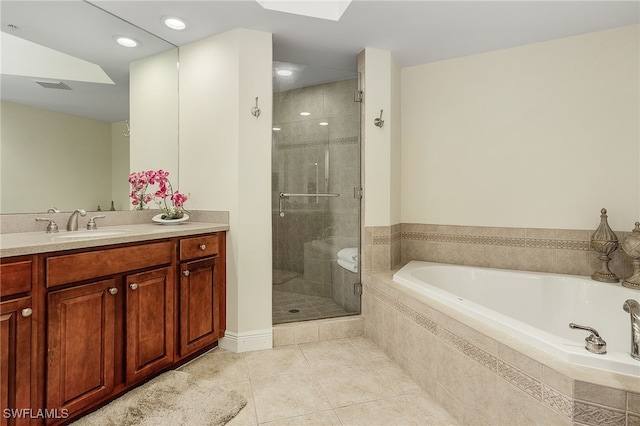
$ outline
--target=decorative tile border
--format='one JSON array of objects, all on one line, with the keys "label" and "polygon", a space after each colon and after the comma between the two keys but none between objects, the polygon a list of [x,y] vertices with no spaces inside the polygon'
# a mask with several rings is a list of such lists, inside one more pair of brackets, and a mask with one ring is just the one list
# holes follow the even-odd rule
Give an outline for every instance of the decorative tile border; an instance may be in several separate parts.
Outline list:
[{"label": "decorative tile border", "polygon": [[360,136],[353,136],[351,137],[338,138],[330,139],[312,140],[308,141],[302,141],[287,143],[274,143],[274,148],[278,150],[291,149],[295,149],[315,147],[323,147],[345,145],[352,145],[360,143]]},{"label": "decorative tile border", "polygon": [[402,235],[399,231],[390,235],[381,235],[373,236],[373,245],[389,245],[389,244],[401,241],[402,237]]},{"label": "decorative tile border", "polygon": [[640,426],[640,415],[630,414],[628,414],[627,421],[627,426]]},{"label": "decorative tile border", "polygon": [[553,408],[561,413],[566,417],[571,418],[573,413],[573,404],[572,399],[560,393],[554,389],[544,384],[543,385],[543,402],[547,405]]},{"label": "decorative tile border", "polygon": [[437,330],[437,324],[430,319],[422,315],[408,306],[389,296],[385,293],[374,287],[370,287],[366,290],[383,302],[392,307],[407,318],[415,322],[436,336]]},{"label": "decorative tile border", "polygon": [[574,422],[596,426],[606,425],[617,426],[626,426],[626,417],[625,412],[591,404],[581,401],[574,401],[573,408],[573,418]]},{"label": "decorative tile border", "polygon": [[441,242],[449,243],[471,244],[501,246],[537,248],[560,249],[577,250],[586,251],[590,250],[590,245],[589,241],[558,240],[548,239],[533,239],[513,237],[486,236],[419,232],[411,232],[405,231],[401,233],[401,240],[416,241]]},{"label": "decorative tile border", "polygon": [[538,380],[530,376],[513,366],[501,360],[498,360],[498,376],[517,387],[536,399],[542,402],[542,383]]},{"label": "decorative tile border", "polygon": [[392,233],[390,237],[392,243],[396,242],[401,241],[401,232],[395,232],[397,233]]},{"label": "decorative tile border", "polygon": [[598,405],[588,402],[576,400],[543,382],[531,376],[507,362],[494,356],[433,321],[377,287],[382,284],[371,284],[364,282],[365,286],[364,290],[379,301],[388,305],[404,316],[427,330],[462,353],[493,371],[497,376],[541,402],[575,424],[599,426],[640,426],[640,415],[630,412]]},{"label": "decorative tile border", "polygon": [[373,236],[373,245],[386,245],[390,244],[390,236]]},{"label": "decorative tile border", "polygon": [[571,398],[563,394],[559,391],[526,374],[516,367],[492,355],[447,329],[438,325],[433,321],[372,285],[366,285],[365,290],[381,302],[390,306],[406,317],[420,325],[467,356],[488,368],[510,384],[522,390],[537,400],[552,408],[571,421],[575,409]]},{"label": "decorative tile border", "polygon": [[441,338],[444,341],[452,345],[461,352],[488,368],[495,373],[497,364],[497,358],[453,333],[450,331],[442,327],[438,327],[438,331],[437,336]]}]

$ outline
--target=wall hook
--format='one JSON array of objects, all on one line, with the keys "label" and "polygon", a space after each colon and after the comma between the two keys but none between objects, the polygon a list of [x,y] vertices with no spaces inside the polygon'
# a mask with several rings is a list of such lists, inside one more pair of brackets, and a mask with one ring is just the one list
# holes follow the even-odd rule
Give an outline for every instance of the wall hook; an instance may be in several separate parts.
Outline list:
[{"label": "wall hook", "polygon": [[382,128],[384,125],[384,120],[382,120],[383,111],[381,108],[380,113],[380,117],[375,119],[374,121],[374,125],[377,127]]},{"label": "wall hook", "polygon": [[251,110],[251,113],[254,117],[258,118],[260,116],[261,112],[261,111],[258,105],[258,97],[256,97],[255,100],[255,108],[254,106]]},{"label": "wall hook", "polygon": [[130,135],[130,125],[128,120],[125,120],[126,130],[125,130],[122,132],[125,137],[129,137]]}]

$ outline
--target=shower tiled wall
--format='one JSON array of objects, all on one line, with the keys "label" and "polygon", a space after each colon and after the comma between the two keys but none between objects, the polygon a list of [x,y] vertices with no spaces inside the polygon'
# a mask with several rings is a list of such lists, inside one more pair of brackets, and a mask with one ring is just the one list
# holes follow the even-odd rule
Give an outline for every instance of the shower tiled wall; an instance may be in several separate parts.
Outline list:
[{"label": "shower tiled wall", "polygon": [[[304,273],[304,243],[333,236],[358,237],[360,228],[358,203],[353,201],[353,188],[360,183],[360,108],[353,98],[358,86],[357,77],[314,86],[274,93],[274,128],[281,129],[273,132],[272,169],[272,208],[274,269]],[[292,193],[339,193],[339,197],[334,198],[292,197],[282,202],[284,217],[279,216],[279,192]],[[299,115],[303,112],[310,112],[308,116]],[[321,121],[328,125],[320,125]]]},{"label": "shower tiled wall", "polygon": [[[590,236],[595,230],[544,229],[460,226],[405,223],[388,227],[373,227],[365,228],[363,270],[382,271],[397,268],[411,260],[416,260],[507,269],[577,275],[591,275],[599,266],[598,254],[590,248]],[[619,249],[611,255],[610,269],[620,277],[632,276],[632,266],[629,258]],[[620,243],[630,231],[615,231]]]}]

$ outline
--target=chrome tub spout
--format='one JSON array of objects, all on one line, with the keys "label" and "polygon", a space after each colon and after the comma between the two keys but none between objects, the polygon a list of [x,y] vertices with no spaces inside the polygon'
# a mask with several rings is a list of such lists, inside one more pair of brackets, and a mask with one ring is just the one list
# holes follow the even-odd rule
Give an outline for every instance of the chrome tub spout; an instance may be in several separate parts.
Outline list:
[{"label": "chrome tub spout", "polygon": [[630,299],[625,301],[623,305],[623,309],[630,314],[631,326],[631,350],[630,355],[635,359],[640,360],[640,304],[636,300]]}]

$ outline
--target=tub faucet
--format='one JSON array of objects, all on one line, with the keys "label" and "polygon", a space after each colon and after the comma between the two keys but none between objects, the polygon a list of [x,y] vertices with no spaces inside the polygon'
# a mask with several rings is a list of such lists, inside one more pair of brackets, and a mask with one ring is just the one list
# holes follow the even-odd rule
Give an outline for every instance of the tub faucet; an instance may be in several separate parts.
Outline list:
[{"label": "tub faucet", "polygon": [[76,209],[71,215],[69,218],[67,225],[67,231],[77,231],[78,229],[78,215],[82,216],[86,216],[86,211],[82,209]]},{"label": "tub faucet", "polygon": [[597,331],[591,327],[579,325],[574,323],[570,323],[569,327],[573,329],[578,329],[587,331],[591,333],[585,340],[585,349],[595,354],[607,354],[606,343],[601,337]]},{"label": "tub faucet", "polygon": [[640,304],[636,300],[630,299],[625,301],[623,305],[623,309],[630,314],[631,324],[631,350],[630,354],[632,358],[640,360]]}]

